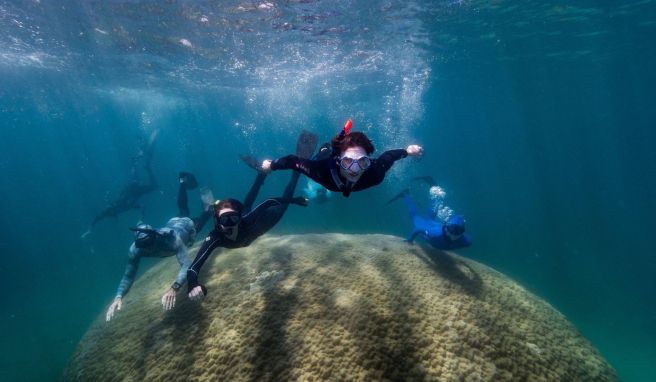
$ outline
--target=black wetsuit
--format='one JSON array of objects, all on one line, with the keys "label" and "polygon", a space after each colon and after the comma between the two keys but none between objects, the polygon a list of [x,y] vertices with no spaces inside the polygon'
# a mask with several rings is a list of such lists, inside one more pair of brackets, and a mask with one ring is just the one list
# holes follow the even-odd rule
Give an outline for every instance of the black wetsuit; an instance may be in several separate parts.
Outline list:
[{"label": "black wetsuit", "polygon": [[212,215],[212,210],[211,208],[206,211],[203,211],[200,216],[192,218],[190,215],[190,211],[188,206],[188,202],[187,187],[184,183],[180,183],[178,194],[177,201],[179,212],[178,216],[183,217],[190,217],[194,223],[195,228],[196,232],[200,232],[203,228],[209,219]]},{"label": "black wetsuit", "polygon": [[[247,213],[250,209],[267,175],[259,173],[244,201],[244,214],[238,226],[238,234],[234,241],[230,239],[216,226],[204,240],[204,241],[187,273],[188,290],[190,291],[199,285],[198,276],[200,269],[215,249],[219,247],[228,248],[238,248],[248,246],[256,239],[268,231],[280,221],[292,199],[300,174],[294,172],[281,198],[271,198],[266,200]],[[204,286],[202,291],[206,292]]]},{"label": "black wetsuit", "polygon": [[152,170],[148,167],[145,168],[148,175],[149,181],[147,184],[142,184],[137,181],[133,181],[124,188],[117,199],[95,216],[91,224],[92,228],[97,223],[102,220],[109,217],[115,217],[120,213],[134,209],[141,209],[141,205],[139,203],[139,199],[144,195],[156,190],[158,186]]},{"label": "black wetsuit", "polygon": [[359,191],[380,184],[384,179],[386,173],[397,160],[407,157],[407,151],[403,149],[390,150],[385,152],[377,158],[371,160],[371,165],[362,175],[359,180],[355,183],[350,182],[340,174],[337,158],[333,156],[323,159],[314,160],[301,158],[295,155],[290,155],[274,160],[271,164],[271,170],[279,170],[290,169],[304,174],[330,191],[340,192],[347,198],[352,191]]}]

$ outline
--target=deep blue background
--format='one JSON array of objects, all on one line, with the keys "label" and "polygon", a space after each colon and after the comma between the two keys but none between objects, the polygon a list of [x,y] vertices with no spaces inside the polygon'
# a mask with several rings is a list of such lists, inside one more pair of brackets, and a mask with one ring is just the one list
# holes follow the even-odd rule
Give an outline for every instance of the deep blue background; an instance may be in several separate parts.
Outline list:
[{"label": "deep blue background", "polygon": [[[1,272],[5,284],[0,319],[4,334],[0,346],[3,380],[55,380],[89,323],[107,308],[121,274],[137,215],[135,211],[100,223],[91,238],[79,240],[92,216],[126,184],[132,156],[152,129],[160,129],[152,164],[162,189],[144,198],[147,222],[159,226],[175,213],[176,176],[179,169],[191,170],[220,197],[242,197],[254,175],[236,159],[243,152],[272,157],[290,152],[299,129],[310,128],[327,140],[348,117],[371,135],[380,151],[417,142],[426,148],[424,159],[399,162],[382,187],[305,209],[292,208],[275,232],[382,232],[405,236],[410,228],[402,204],[389,206],[382,218],[370,216],[415,175],[431,174],[446,191],[449,205],[465,215],[476,245],[461,253],[506,273],[560,310],[598,347],[626,381],[653,381],[656,377],[655,254],[652,236],[656,174],[655,127],[656,7],[653,0],[623,3],[579,1],[567,4],[447,1],[421,2],[323,2],[243,3],[84,2],[67,6],[26,2],[0,2],[0,124]],[[270,176],[262,195],[276,195],[285,184],[288,174]],[[191,40],[193,48],[184,47],[180,38]]]}]

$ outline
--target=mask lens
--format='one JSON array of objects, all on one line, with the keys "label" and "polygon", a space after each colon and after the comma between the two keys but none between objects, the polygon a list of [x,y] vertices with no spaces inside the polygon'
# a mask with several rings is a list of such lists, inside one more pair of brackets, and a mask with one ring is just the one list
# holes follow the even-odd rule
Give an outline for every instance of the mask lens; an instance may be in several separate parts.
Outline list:
[{"label": "mask lens", "polygon": [[354,162],[354,159],[347,157],[342,157],[340,161],[340,165],[344,170],[348,170]]},{"label": "mask lens", "polygon": [[364,170],[365,170],[370,166],[371,162],[369,158],[365,156],[362,157],[357,160],[359,167]]},{"label": "mask lens", "polygon": [[241,218],[240,214],[234,213],[228,213],[221,215],[218,219],[218,223],[223,226],[228,227],[234,226],[238,224],[240,222]]},{"label": "mask lens", "polygon": [[464,227],[463,227],[459,225],[448,225],[447,227],[447,231],[451,234],[457,236],[459,236],[463,234],[464,232]]}]

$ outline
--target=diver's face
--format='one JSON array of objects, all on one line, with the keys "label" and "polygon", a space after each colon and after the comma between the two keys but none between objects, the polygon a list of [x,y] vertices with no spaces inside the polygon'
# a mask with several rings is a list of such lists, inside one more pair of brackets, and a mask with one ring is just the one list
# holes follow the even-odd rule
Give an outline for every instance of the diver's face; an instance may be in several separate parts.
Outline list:
[{"label": "diver's face", "polygon": [[[359,162],[366,162],[361,158],[368,158],[365,150],[360,145],[348,148],[342,152],[339,158],[340,162],[340,171],[341,175],[351,182],[357,182],[368,166],[361,166]],[[348,165],[343,164],[347,162]]]},{"label": "diver's face", "polygon": [[217,214],[217,227],[227,238],[231,240],[235,240],[238,234],[239,223],[241,219],[240,215],[234,210],[230,208],[222,208]]}]

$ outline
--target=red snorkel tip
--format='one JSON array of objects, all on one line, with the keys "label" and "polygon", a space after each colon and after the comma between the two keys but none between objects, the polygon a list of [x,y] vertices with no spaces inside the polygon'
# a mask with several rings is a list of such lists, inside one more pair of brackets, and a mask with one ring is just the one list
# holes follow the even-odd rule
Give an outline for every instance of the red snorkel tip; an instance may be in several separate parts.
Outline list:
[{"label": "red snorkel tip", "polygon": [[349,134],[353,124],[352,119],[349,118],[347,122],[345,124],[343,130],[345,135],[347,135]]}]

